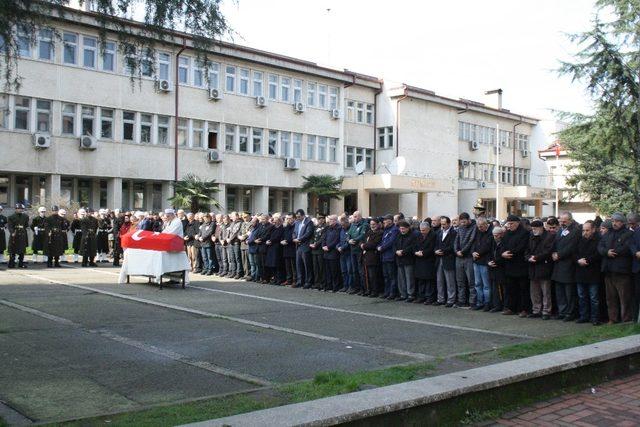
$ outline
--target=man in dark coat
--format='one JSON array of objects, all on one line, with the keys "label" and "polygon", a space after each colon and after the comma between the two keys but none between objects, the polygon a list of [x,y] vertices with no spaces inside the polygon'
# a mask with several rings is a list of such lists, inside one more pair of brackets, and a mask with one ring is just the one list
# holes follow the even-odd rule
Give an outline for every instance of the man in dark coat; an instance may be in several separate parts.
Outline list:
[{"label": "man in dark coat", "polygon": [[96,235],[98,227],[98,219],[93,216],[93,212],[90,208],[86,210],[82,209],[79,211],[81,235],[81,242],[82,266],[85,267],[89,266],[96,267],[95,258],[97,251],[97,237]]},{"label": "man in dark coat", "polygon": [[337,249],[340,239],[340,227],[337,222],[337,215],[330,215],[328,218],[328,223],[322,236],[321,244],[321,248],[324,253],[324,275],[325,279],[324,288],[325,292],[329,291],[336,292],[340,289],[340,280],[339,259],[340,255]]},{"label": "man in dark coat", "polygon": [[7,223],[9,234],[9,242],[8,247],[9,257],[8,268],[15,268],[15,258],[18,257],[18,268],[26,268],[26,264],[24,262],[24,257],[28,243],[27,229],[29,225],[29,218],[23,211],[25,206],[19,203],[15,205],[15,212],[8,219]]},{"label": "man in dark coat", "polygon": [[533,318],[542,317],[543,320],[549,320],[552,309],[551,280],[551,276],[553,269],[553,262],[551,258],[554,246],[554,236],[545,230],[543,221],[536,220],[531,223],[532,232],[531,230],[528,247],[525,253],[525,258],[529,265],[530,294],[532,305],[532,312],[527,316]]},{"label": "man in dark coat", "polygon": [[631,279],[632,267],[632,251],[631,246],[634,233],[626,227],[626,217],[620,213],[614,213],[612,217],[612,229],[603,235],[598,245],[598,251],[602,257],[601,269],[604,274],[604,280],[606,288],[606,299],[610,324],[616,323],[620,321],[625,322],[631,321],[632,317],[631,301],[632,297]]},{"label": "man in dark coat", "polygon": [[[633,254],[632,271],[633,275],[632,280],[632,291],[633,295],[632,308],[632,317],[633,321],[638,322],[638,318],[640,306],[640,226],[636,226],[633,230],[633,236],[631,246]],[[634,219],[636,223],[640,222],[640,216],[637,214],[631,214],[626,217]]]},{"label": "man in dark coat", "polygon": [[500,254],[504,251],[503,238],[505,233],[505,229],[499,225],[494,225],[492,232],[493,240],[488,261],[491,285],[491,306],[490,313],[503,312],[504,296],[504,285],[506,281],[505,270],[504,264],[505,260],[501,258]]},{"label": "man in dark coat", "polygon": [[45,226],[45,234],[47,238],[46,242],[47,244],[45,252],[47,256],[47,267],[60,267],[60,257],[64,255],[65,247],[65,241],[64,236],[66,232],[64,229],[64,217],[60,214],[57,206],[53,206],[51,210],[52,214],[47,219]]},{"label": "man in dark coat", "polygon": [[558,315],[565,321],[571,321],[577,319],[577,292],[575,282],[575,257],[579,240],[581,236],[581,231],[579,226],[573,219],[571,213],[565,212],[559,217],[560,227],[555,236],[555,244],[552,256],[554,263],[552,279],[555,283],[555,290],[558,307]]},{"label": "man in dark coat", "polygon": [[476,297],[476,305],[471,309],[489,311],[491,307],[491,285],[488,262],[493,240],[491,229],[487,220],[484,216],[479,216],[476,222],[476,234],[472,245],[471,252],[473,262]]},{"label": "man in dark coat", "polygon": [[120,229],[123,225],[124,221],[124,215],[118,210],[114,210],[114,217],[112,221],[113,227],[112,226],[113,240],[113,266],[117,268],[120,264],[120,259],[122,255],[123,250],[121,244]]},{"label": "man in dark coat", "polygon": [[315,227],[313,236],[310,243],[314,276],[314,287],[317,289],[323,289],[325,285],[324,274],[324,252],[322,249],[321,241],[326,227],[324,215],[317,215],[317,223]]},{"label": "man in dark coat", "polygon": [[0,204],[0,263],[4,263],[4,252],[6,249],[6,239],[5,232],[6,226],[8,221],[6,216],[2,214],[3,210],[3,208]]},{"label": "man in dark coat", "polygon": [[284,236],[284,228],[282,224],[282,218],[278,215],[274,215],[273,222],[269,236],[265,243],[266,244],[265,267],[267,280],[269,280],[271,285],[280,285],[283,280],[283,275],[281,270],[282,262],[282,247],[281,242]]},{"label": "man in dark coat", "polygon": [[456,233],[451,224],[450,218],[446,216],[440,216],[440,229],[436,238],[435,254],[437,258],[437,305],[446,304],[447,308],[453,307],[456,302],[457,290],[455,271],[455,261],[454,244]]},{"label": "man in dark coat", "polygon": [[350,249],[352,260],[353,273],[352,282],[352,288],[347,292],[351,294],[359,293],[362,291],[364,280],[364,270],[361,259],[362,255],[360,244],[364,241],[364,237],[368,228],[368,224],[359,211],[355,211],[352,216],[353,220],[348,232],[349,238]]},{"label": "man in dark coat", "polygon": [[377,249],[382,240],[382,232],[379,218],[371,218],[369,229],[365,235],[364,241],[361,245],[362,254],[362,258],[365,274],[365,287],[363,295],[373,298],[378,297],[382,290],[378,279],[380,275],[380,255]]},{"label": "man in dark coat", "polygon": [[582,227],[582,236],[578,244],[576,255],[576,269],[575,274],[579,303],[579,316],[578,323],[585,323],[591,321],[594,326],[600,325],[600,307],[599,294],[601,282],[601,257],[598,251],[599,236],[595,225],[593,221],[589,220],[584,223]]},{"label": "man in dark coat", "polygon": [[528,266],[525,260],[525,251],[529,242],[529,234],[522,224],[518,216],[512,214],[507,217],[507,231],[504,236],[503,241],[503,252],[499,255],[504,259],[505,271],[505,294],[504,303],[505,309],[502,314],[510,315],[519,313],[520,317],[527,317],[530,304],[530,297],[528,277]]},{"label": "man in dark coat", "polygon": [[294,227],[293,241],[296,246],[296,261],[297,283],[291,287],[301,287],[308,290],[314,284],[313,275],[313,270],[311,254],[311,249],[309,245],[313,236],[314,226],[311,218],[307,217],[304,210],[298,209],[296,212],[296,221]]},{"label": "man in dark coat", "polygon": [[295,284],[296,278],[296,248],[293,241],[294,237],[294,228],[295,226],[293,214],[289,213],[285,216],[285,222],[282,240],[279,242],[282,247],[282,253],[285,269],[285,280],[280,284],[287,286]]},{"label": "man in dark coat", "polygon": [[416,283],[417,303],[423,303],[427,305],[435,303],[437,299],[436,278],[436,257],[434,252],[436,244],[436,234],[432,229],[430,221],[423,221],[419,226],[420,233],[417,237],[414,249],[415,261],[414,271]]},{"label": "man in dark coat", "polygon": [[31,245],[33,254],[32,259],[33,263],[39,262],[39,252],[43,252],[43,257],[45,262],[47,261],[45,252],[46,244],[45,226],[46,220],[46,207],[38,207],[38,215],[32,219],[30,227],[33,233],[32,245]]},{"label": "man in dark coat", "polygon": [[415,256],[416,231],[412,230],[410,225],[405,219],[398,222],[399,233],[394,244],[394,249],[396,256],[396,260],[398,268],[398,288],[400,295],[396,300],[399,301],[405,301],[409,303],[414,301],[416,296],[415,289],[415,278],[414,274]]},{"label": "man in dark coat", "polygon": [[458,217],[459,225],[456,231],[456,238],[454,242],[454,246],[456,270],[457,292],[457,303],[459,307],[477,306],[477,298],[475,285],[474,270],[472,252],[472,247],[477,231],[475,221],[471,221],[469,214],[463,211]]},{"label": "man in dark coat", "polygon": [[211,239],[215,229],[215,225],[210,214],[207,213],[203,215],[203,223],[200,225],[198,233],[196,237],[199,243],[202,260],[202,275],[213,275],[213,250],[212,246],[213,244]]},{"label": "man in dark coat", "polygon": [[[397,267],[395,259],[395,254],[393,250],[393,245],[399,231],[394,221],[394,217],[388,213],[383,220],[383,233],[381,242],[377,249],[378,253],[381,255],[383,279],[384,279],[384,297],[390,300],[396,299],[397,293]],[[351,286],[354,286],[351,281]]]}]

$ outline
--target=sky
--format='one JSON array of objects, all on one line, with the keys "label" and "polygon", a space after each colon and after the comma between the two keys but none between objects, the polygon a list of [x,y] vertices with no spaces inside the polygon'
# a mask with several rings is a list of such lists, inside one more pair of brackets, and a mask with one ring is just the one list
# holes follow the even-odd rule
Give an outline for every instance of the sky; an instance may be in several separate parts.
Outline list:
[{"label": "sky", "polygon": [[590,102],[583,85],[555,73],[560,60],[570,60],[577,47],[567,39],[566,34],[589,30],[595,11],[592,0],[447,0],[397,1],[381,0],[225,0],[221,9],[236,34],[233,41],[238,44],[311,61],[339,69],[347,69],[383,78],[387,81],[401,82],[431,90],[443,96],[486,101],[484,91],[503,88],[503,107],[517,113],[544,119],[554,118],[552,110],[589,113]]}]

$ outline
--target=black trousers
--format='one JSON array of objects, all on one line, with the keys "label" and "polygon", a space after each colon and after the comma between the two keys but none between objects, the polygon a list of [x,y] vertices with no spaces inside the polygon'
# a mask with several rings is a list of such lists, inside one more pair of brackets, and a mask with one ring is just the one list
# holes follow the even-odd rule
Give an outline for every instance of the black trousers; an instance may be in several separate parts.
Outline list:
[{"label": "black trousers", "polygon": [[324,259],[324,289],[329,290],[336,291],[340,289],[340,280],[339,259]]},{"label": "black trousers", "polygon": [[295,258],[291,257],[284,257],[285,275],[285,280],[290,284],[294,284],[296,279],[295,264]]},{"label": "black trousers", "polygon": [[377,295],[381,293],[380,286],[379,275],[380,265],[365,265],[364,267],[366,276],[366,280],[365,282],[366,288],[365,292],[371,295]]},{"label": "black trousers", "polygon": [[314,284],[312,259],[311,252],[298,248],[296,254],[297,286],[302,287],[309,288]]},{"label": "black trousers", "polygon": [[437,299],[437,289],[435,280],[423,279],[416,279],[416,284],[417,296],[419,299],[423,299],[427,302],[435,302]]},{"label": "black trousers", "polygon": [[526,311],[530,312],[531,308],[530,292],[529,288],[530,284],[527,276],[521,277],[517,277],[507,276],[504,286],[504,307],[509,309],[514,312]]},{"label": "black trousers", "polygon": [[555,291],[559,316],[564,317],[577,317],[578,309],[577,289],[575,283],[567,283],[555,282]]},{"label": "black trousers", "polygon": [[315,282],[314,284],[316,288],[321,289],[323,288],[325,282],[324,273],[325,267],[324,269],[324,264],[323,253],[312,253],[312,258],[313,270]]}]

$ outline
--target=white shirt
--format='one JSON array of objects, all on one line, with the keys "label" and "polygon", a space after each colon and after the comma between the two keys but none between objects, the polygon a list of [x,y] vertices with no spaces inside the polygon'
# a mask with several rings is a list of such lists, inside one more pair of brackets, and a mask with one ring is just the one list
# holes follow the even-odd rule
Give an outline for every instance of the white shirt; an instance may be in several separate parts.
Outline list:
[{"label": "white shirt", "polygon": [[162,232],[162,233],[173,234],[177,235],[184,238],[182,222],[179,218],[176,217],[166,224]]},{"label": "white shirt", "polygon": [[450,231],[451,227],[450,226],[447,230],[442,229],[442,241],[444,241],[446,237],[447,236],[449,231]]}]

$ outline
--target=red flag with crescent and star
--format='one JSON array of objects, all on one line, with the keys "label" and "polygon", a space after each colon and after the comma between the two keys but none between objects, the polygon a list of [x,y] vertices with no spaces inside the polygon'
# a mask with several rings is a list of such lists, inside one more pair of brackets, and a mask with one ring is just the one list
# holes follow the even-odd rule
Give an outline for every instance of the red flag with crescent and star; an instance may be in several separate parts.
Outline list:
[{"label": "red flag with crescent and star", "polygon": [[136,230],[121,237],[121,245],[123,248],[127,248],[151,250],[171,252],[179,252],[184,251],[184,240],[179,236],[174,234],[153,232],[141,230]]}]

